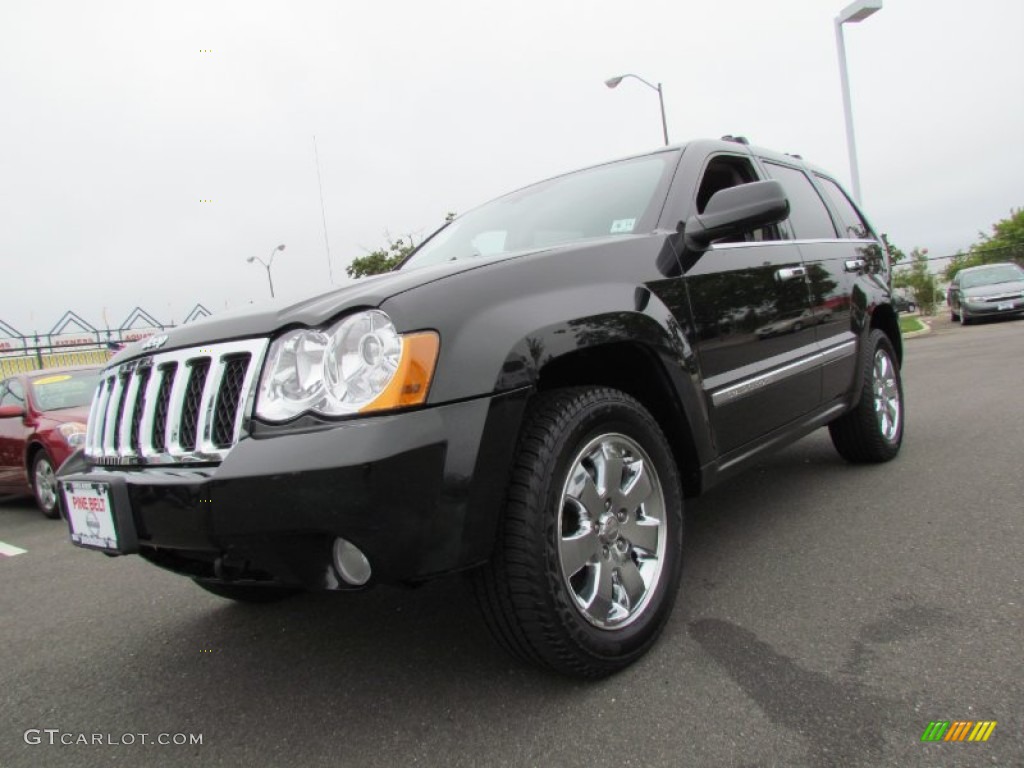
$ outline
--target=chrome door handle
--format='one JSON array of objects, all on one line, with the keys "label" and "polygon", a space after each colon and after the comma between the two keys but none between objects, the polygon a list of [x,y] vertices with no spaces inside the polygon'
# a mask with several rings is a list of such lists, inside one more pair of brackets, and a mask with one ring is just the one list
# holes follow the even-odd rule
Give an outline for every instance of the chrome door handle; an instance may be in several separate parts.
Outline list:
[{"label": "chrome door handle", "polygon": [[801,267],[794,267],[792,268],[784,268],[778,269],[775,273],[776,280],[785,281],[805,276],[806,272],[805,268]]},{"label": "chrome door handle", "polygon": [[864,259],[845,260],[845,271],[850,272],[860,271],[865,267],[866,263]]}]

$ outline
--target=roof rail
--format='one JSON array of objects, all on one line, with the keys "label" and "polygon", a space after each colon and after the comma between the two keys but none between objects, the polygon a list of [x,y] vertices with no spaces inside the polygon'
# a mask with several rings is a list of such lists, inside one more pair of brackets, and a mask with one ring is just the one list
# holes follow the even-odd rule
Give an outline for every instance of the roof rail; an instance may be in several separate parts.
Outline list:
[{"label": "roof rail", "polygon": [[738,143],[744,145],[749,145],[749,140],[743,136],[723,135],[720,140],[733,142]]}]

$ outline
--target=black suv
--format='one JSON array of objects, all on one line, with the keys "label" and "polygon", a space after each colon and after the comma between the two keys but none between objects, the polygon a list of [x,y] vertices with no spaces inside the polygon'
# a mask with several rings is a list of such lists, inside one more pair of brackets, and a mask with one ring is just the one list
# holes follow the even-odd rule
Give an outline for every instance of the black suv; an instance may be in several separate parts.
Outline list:
[{"label": "black suv", "polygon": [[[492,634],[515,655],[568,674],[597,678],[621,668],[648,651],[671,613],[680,579],[684,500],[731,477],[760,457],[826,424],[840,455],[853,462],[884,462],[897,455],[904,431],[900,331],[891,300],[887,254],[866,220],[832,177],[794,156],[764,151],[730,138],[685,144],[559,176],[506,195],[459,217],[428,239],[393,273],[362,280],[294,305],[195,323],[126,348],[107,367],[91,408],[85,446],[60,470],[61,503],[74,543],[114,554],[136,553],[220,596],[259,603],[300,590],[347,590],[382,583],[415,583],[455,571],[467,571]],[[797,314],[815,319],[775,335],[757,331]]]}]

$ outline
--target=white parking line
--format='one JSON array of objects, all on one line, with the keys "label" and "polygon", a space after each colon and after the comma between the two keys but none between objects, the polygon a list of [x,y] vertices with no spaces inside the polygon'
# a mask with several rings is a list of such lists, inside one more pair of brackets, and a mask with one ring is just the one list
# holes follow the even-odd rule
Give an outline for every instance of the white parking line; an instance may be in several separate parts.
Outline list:
[{"label": "white parking line", "polygon": [[0,541],[0,555],[8,556],[10,557],[26,553],[27,550]]}]

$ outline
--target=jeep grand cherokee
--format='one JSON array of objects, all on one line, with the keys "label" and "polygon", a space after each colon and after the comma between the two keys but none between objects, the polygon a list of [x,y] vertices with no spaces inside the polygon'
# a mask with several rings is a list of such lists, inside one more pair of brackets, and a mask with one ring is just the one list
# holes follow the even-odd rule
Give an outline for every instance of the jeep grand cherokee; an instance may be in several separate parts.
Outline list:
[{"label": "jeep grand cherokee", "polygon": [[[900,366],[902,349],[885,250],[867,221],[832,176],[794,157],[731,140],[691,142],[560,176],[503,196],[454,220],[422,245],[393,273],[372,277],[287,307],[274,306],[185,326],[125,349],[106,368],[91,406],[85,445],[60,471],[61,502],[74,544],[114,554],[136,554],[228,599],[263,602],[305,590],[353,590],[379,583],[415,583],[456,571],[468,571],[484,616],[498,641],[519,657],[573,676],[600,677],[628,665],[651,647],[669,617],[680,581],[684,500],[726,480],[765,454],[827,424],[838,453],[852,462],[883,462],[898,454],[904,427]],[[795,314],[817,318],[778,335],[757,332]]]}]

